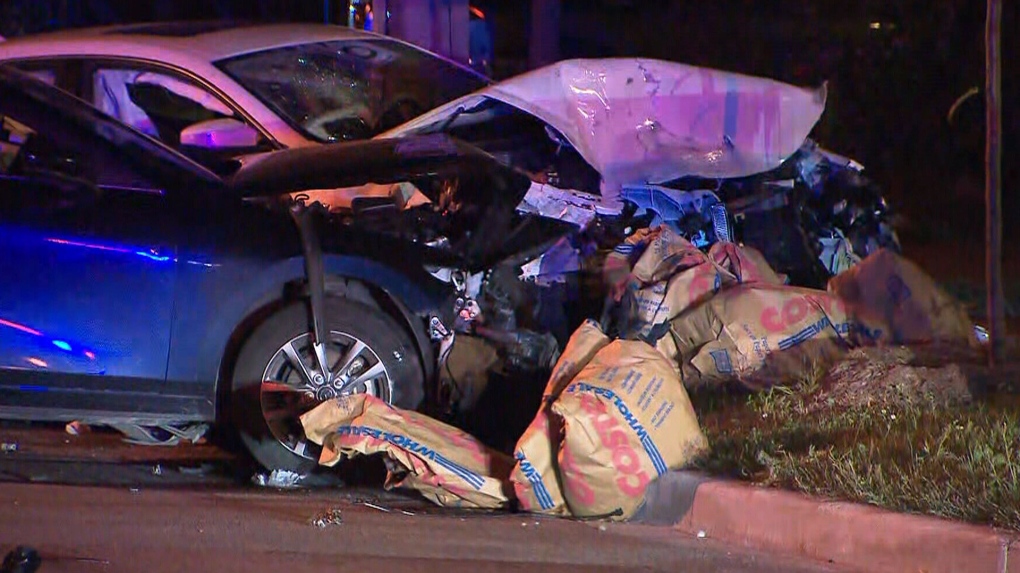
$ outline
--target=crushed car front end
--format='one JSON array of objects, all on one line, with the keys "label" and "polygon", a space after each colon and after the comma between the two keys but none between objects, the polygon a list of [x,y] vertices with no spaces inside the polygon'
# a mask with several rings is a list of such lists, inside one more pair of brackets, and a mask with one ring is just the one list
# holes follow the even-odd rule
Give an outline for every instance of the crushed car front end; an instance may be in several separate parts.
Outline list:
[{"label": "crushed car front end", "polygon": [[[718,240],[733,240],[754,246],[795,285],[816,286],[880,247],[898,248],[890,211],[877,186],[866,177],[860,164],[819,147],[809,136],[825,110],[827,88],[801,88],[768,79],[656,60],[620,58],[596,60],[569,60],[514,77],[442,106],[379,137],[401,137],[414,134],[446,133],[479,146],[507,164],[529,173],[533,183],[519,210],[571,221],[581,227],[647,213],[655,224],[668,223],[703,248]],[[536,261],[525,273],[536,279],[544,272]]]}]

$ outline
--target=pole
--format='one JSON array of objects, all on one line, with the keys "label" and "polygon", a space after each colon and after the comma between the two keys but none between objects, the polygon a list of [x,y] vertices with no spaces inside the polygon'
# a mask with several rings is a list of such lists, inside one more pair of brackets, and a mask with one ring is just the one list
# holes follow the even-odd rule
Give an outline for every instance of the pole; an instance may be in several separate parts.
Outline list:
[{"label": "pole", "polygon": [[332,24],[331,4],[331,0],[323,0],[323,10],[324,24]]},{"label": "pole", "polygon": [[376,24],[373,31],[385,35],[389,35],[388,23],[389,25],[389,9],[387,0],[373,0],[372,6]]},{"label": "pole", "polygon": [[986,250],[987,313],[989,322],[990,347],[989,362],[991,366],[1001,364],[1004,358],[1006,332],[1004,298],[1001,269],[1002,263],[1001,160],[1001,22],[1002,0],[987,0],[986,29],[985,38],[986,58]]}]

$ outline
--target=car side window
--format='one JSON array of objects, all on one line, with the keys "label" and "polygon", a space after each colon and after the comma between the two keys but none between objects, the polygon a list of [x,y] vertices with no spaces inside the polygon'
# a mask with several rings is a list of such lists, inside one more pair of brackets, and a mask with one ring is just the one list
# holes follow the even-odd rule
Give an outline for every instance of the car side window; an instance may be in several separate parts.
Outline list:
[{"label": "car side window", "polygon": [[95,69],[92,88],[93,106],[144,133],[159,138],[172,147],[180,145],[180,132],[188,126],[201,121],[235,117],[234,112],[216,96],[191,81],[160,72],[119,67],[103,67]]},{"label": "car side window", "polygon": [[233,170],[233,158],[243,154],[267,151],[273,148],[273,143],[222,99],[195,81],[168,70],[114,64],[109,65],[97,64],[91,76],[90,92],[93,105],[107,114],[179,151],[216,172]]},{"label": "car side window", "polygon": [[28,60],[26,61],[14,61],[7,64],[26,74],[31,76],[52,86],[57,86],[58,78],[58,69],[61,65],[60,60]]},{"label": "car side window", "polygon": [[40,68],[38,69],[30,69],[24,70],[27,74],[32,76],[37,79],[55,87],[57,78],[56,70],[51,68]]},{"label": "car side window", "polygon": [[154,183],[114,150],[110,144],[92,133],[79,129],[35,106],[28,107],[0,105],[0,178],[33,178],[53,183],[114,188],[155,189]]}]

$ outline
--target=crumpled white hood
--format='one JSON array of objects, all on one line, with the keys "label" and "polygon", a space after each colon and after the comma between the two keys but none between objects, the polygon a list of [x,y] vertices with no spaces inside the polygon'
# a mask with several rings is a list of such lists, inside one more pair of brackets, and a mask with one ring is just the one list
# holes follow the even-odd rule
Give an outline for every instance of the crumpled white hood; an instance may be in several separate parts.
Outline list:
[{"label": "crumpled white hood", "polygon": [[535,115],[557,129],[601,175],[607,188],[616,189],[625,184],[664,182],[684,176],[732,179],[773,170],[800,148],[823,113],[826,96],[826,86],[815,89],[802,88],[763,78],[650,59],[616,58],[568,60],[506,80],[443,106],[383,135],[395,137],[442,120],[463,106],[468,108],[488,96]]}]

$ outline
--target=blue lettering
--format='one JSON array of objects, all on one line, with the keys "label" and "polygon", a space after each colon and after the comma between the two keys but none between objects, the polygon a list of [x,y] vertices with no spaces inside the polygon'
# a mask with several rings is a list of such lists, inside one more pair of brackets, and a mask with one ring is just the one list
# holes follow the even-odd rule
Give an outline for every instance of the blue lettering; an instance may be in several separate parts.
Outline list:
[{"label": "blue lettering", "polygon": [[647,436],[647,432],[619,396],[614,396],[616,407],[632,430],[634,430],[639,439],[643,440]]},{"label": "blue lettering", "polygon": [[362,435],[383,440],[427,460],[435,462],[464,480],[476,489],[481,489],[485,482],[485,478],[451,461],[427,446],[421,444],[406,436],[383,431],[379,429],[359,426],[342,426],[335,431],[340,435]]},{"label": "blue lettering", "polygon": [[[415,454],[433,461],[435,461],[436,452],[433,450],[410,439],[406,439],[405,445],[403,447],[407,450]],[[395,441],[391,442],[399,446]]]},{"label": "blue lettering", "polygon": [[550,494],[543,481],[540,474],[527,460],[523,453],[519,451],[515,453],[515,457],[520,463],[520,468],[522,472],[531,484],[540,507],[544,510],[552,509],[555,505]]},{"label": "blue lettering", "polygon": [[656,471],[660,476],[667,472],[668,468],[656,445],[643,426],[636,418],[626,405],[621,397],[610,390],[591,386],[582,382],[576,384],[580,392],[589,392],[613,400],[615,406],[629,426],[636,434],[643,447],[653,464]]}]

